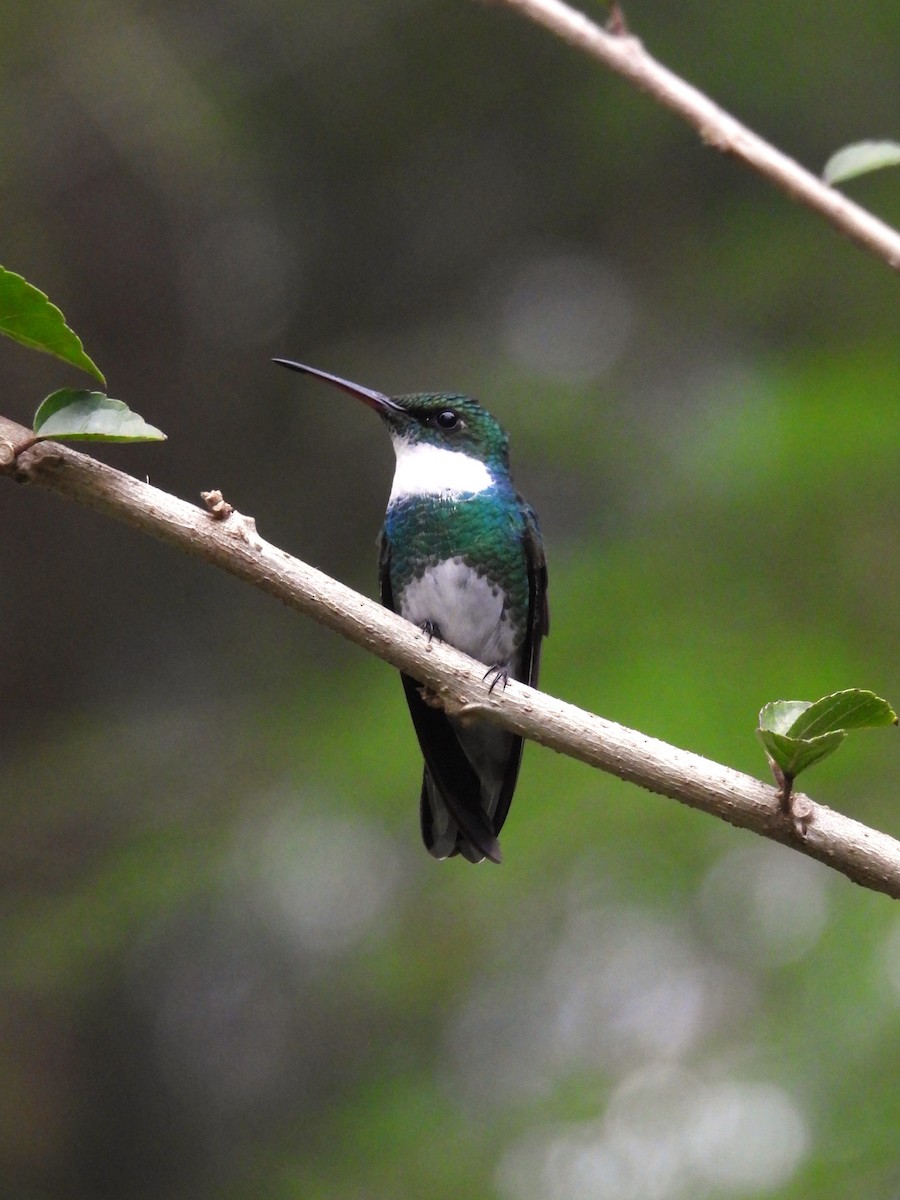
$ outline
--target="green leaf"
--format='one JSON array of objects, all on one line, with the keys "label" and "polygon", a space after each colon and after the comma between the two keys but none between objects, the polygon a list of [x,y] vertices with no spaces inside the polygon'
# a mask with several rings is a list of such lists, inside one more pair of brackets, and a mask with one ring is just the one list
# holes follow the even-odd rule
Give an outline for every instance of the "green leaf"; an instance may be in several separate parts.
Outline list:
[{"label": "green leaf", "polygon": [[27,282],[22,276],[0,267],[0,332],[29,347],[49,353],[91,374],[106,386],[105,377],[85,352],[81,340],[66,324],[62,312],[50,302],[45,294]]},{"label": "green leaf", "polygon": [[166,435],[129,409],[125,403],[95,391],[63,389],[53,393],[44,400],[35,414],[33,429],[39,439],[127,442],[165,440]]},{"label": "green leaf", "polygon": [[832,731],[891,725],[897,722],[897,716],[888,703],[870,691],[859,689],[848,689],[823,697],[805,708],[787,731],[793,737],[808,738]]},{"label": "green leaf", "polygon": [[810,707],[810,702],[800,701],[774,701],[765,705],[759,715],[759,728],[779,734],[788,734],[797,718]]},{"label": "green leaf", "polygon": [[900,164],[900,144],[892,141],[863,141],[846,146],[838,151],[828,160],[823,171],[823,178],[828,185],[844,181],[872,171]]},{"label": "green leaf", "polygon": [[897,724],[897,715],[886,702],[870,691],[859,689],[849,689],[822,697],[813,703],[802,701],[777,701],[766,704],[760,712],[757,733],[768,754],[784,776],[792,780],[802,771],[834,752],[851,729]]},{"label": "green leaf", "polygon": [[757,734],[770,757],[777,765],[784,776],[792,780],[804,770],[833,753],[847,736],[844,731],[834,731],[817,737],[806,739],[794,738],[759,727]]}]

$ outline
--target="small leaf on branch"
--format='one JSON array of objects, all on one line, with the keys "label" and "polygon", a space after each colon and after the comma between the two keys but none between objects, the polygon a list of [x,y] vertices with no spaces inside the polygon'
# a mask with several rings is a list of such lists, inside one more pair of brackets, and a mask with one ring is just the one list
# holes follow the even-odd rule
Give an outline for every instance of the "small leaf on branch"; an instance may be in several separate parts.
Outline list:
[{"label": "small leaf on branch", "polygon": [[811,702],[801,701],[774,701],[765,705],[759,716],[759,728],[778,734],[787,734],[793,724],[805,711],[811,707]]},{"label": "small leaf on branch", "polygon": [[788,732],[795,737],[809,738],[832,731],[884,726],[897,723],[897,715],[887,702],[868,690],[850,689],[825,696],[807,707],[794,721]]},{"label": "small leaf on branch", "polygon": [[67,325],[60,309],[50,302],[47,296],[19,275],[0,267],[0,332],[29,347],[49,353],[91,374],[105,385],[105,377],[85,352],[81,340]]},{"label": "small leaf on branch", "polygon": [[757,731],[759,737],[771,759],[775,762],[784,777],[789,777],[792,781],[803,771],[834,752],[847,735],[844,731],[836,731],[811,738],[796,738],[774,732],[760,727]]},{"label": "small leaf on branch", "polygon": [[831,185],[883,168],[900,164],[900,144],[892,141],[862,141],[844,147],[831,156],[823,169],[823,180]]},{"label": "small leaf on branch", "polygon": [[802,701],[775,701],[764,706],[760,713],[757,734],[769,757],[787,802],[793,782],[799,773],[833,753],[852,729],[883,726],[897,723],[897,716],[888,703],[870,691],[859,689],[850,689],[825,696],[813,703]]},{"label": "small leaf on branch", "polygon": [[53,393],[44,400],[35,414],[33,429],[38,439],[122,442],[153,441],[165,440],[166,435],[129,409],[125,403],[95,391],[62,389]]}]

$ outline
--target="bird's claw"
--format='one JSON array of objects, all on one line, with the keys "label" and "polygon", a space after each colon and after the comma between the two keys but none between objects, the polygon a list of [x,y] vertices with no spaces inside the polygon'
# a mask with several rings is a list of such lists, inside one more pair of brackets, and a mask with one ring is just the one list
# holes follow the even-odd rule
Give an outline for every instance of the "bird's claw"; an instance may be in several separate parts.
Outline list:
[{"label": "bird's claw", "polygon": [[488,668],[483,677],[485,683],[492,676],[488,694],[492,694],[495,688],[500,682],[504,690],[509,681],[509,673],[506,667],[498,664]]}]

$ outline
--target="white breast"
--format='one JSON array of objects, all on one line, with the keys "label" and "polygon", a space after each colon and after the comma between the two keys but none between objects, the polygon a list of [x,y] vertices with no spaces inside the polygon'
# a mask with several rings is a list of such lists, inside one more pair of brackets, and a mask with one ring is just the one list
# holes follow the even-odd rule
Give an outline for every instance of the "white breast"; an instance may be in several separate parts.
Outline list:
[{"label": "white breast", "polygon": [[454,451],[422,442],[411,442],[403,438],[395,438],[393,442],[396,458],[396,466],[389,503],[414,496],[441,495],[451,498],[463,494],[477,494],[492,486],[493,480],[487,467],[483,462],[460,451]]},{"label": "white breast", "polygon": [[401,615],[420,627],[428,622],[436,626],[442,639],[487,665],[504,665],[514,671],[515,638],[508,616],[504,613],[502,593],[483,576],[479,576],[459,558],[454,558],[427,569],[422,576],[411,581],[403,590],[399,598]]}]

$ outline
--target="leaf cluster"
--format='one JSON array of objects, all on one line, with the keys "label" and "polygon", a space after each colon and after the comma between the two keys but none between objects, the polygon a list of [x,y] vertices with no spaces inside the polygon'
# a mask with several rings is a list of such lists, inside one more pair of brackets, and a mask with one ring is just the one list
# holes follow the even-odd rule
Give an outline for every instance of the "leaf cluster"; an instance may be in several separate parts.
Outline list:
[{"label": "leaf cluster", "polygon": [[861,689],[848,689],[827,695],[814,702],[782,700],[767,703],[760,712],[757,734],[765,749],[777,781],[781,787],[784,807],[789,810],[793,782],[800,773],[834,753],[844,741],[850,730],[898,724],[898,716],[887,702],[870,691]]},{"label": "leaf cluster", "polygon": [[[166,435],[129,409],[125,403],[96,391],[64,388],[46,397],[37,410],[32,425],[37,440],[52,438],[56,440],[131,442],[164,440]],[[0,267],[0,332],[26,346],[50,354],[92,375],[105,386],[105,377],[85,351],[82,341],[68,325],[62,312],[45,294],[16,273]]]}]

